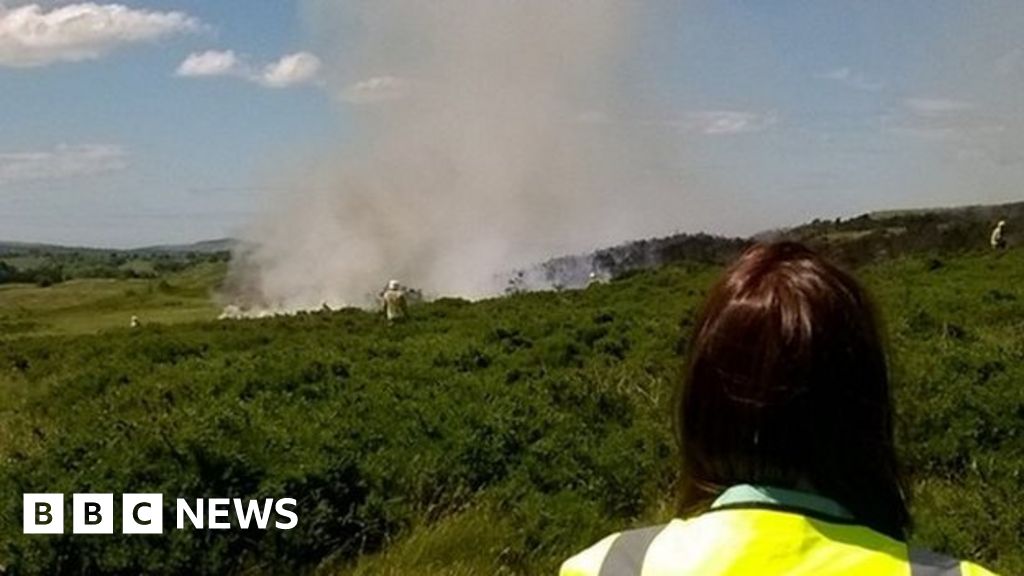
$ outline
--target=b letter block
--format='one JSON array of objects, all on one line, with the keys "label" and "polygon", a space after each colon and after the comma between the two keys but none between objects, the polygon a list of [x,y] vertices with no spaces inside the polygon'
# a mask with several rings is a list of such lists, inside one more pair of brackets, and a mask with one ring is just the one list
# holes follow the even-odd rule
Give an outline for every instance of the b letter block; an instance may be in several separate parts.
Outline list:
[{"label": "b letter block", "polygon": [[114,506],[113,494],[81,494],[75,493],[73,497],[72,517],[73,521],[73,534],[114,534]]},{"label": "b letter block", "polygon": [[64,528],[64,507],[63,494],[23,494],[23,534],[63,534]]}]

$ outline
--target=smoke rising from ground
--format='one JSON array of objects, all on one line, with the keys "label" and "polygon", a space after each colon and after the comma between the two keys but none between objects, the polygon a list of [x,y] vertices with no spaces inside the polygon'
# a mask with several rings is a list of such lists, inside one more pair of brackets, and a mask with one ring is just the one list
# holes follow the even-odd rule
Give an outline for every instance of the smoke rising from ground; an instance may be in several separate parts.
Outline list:
[{"label": "smoke rising from ground", "polygon": [[664,212],[681,206],[679,186],[669,184],[663,154],[668,150],[642,122],[621,122],[616,119],[645,117],[635,58],[630,57],[641,15],[637,4],[604,0],[573,1],[525,0],[416,2],[387,0],[339,3],[329,0],[309,0],[303,7],[319,42],[328,87],[351,122],[344,147],[331,152],[321,169],[295,183],[295,190],[272,200],[266,214],[248,228],[228,279],[233,299],[246,305],[285,310],[333,305],[362,305],[392,277],[432,295],[484,296],[504,289],[499,274],[561,254],[587,250],[634,236],[649,236],[651,222],[666,223]]}]

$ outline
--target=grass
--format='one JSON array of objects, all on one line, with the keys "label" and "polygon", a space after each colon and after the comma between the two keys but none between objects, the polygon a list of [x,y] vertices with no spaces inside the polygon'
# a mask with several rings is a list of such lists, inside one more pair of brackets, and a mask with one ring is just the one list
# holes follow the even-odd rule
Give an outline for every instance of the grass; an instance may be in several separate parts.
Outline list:
[{"label": "grass", "polygon": [[[525,294],[473,303],[448,299],[416,307],[410,321],[390,327],[376,314],[353,310],[231,322],[192,321],[215,314],[206,296],[220,273],[216,268],[168,280],[170,290],[151,284],[72,284],[63,292],[26,287],[16,297],[0,292],[0,302],[21,302],[23,320],[41,320],[39,327],[0,340],[0,545],[0,562],[18,573],[287,573],[431,575],[552,573],[564,558],[612,531],[670,518],[674,461],[667,410],[696,307],[718,268],[692,265],[665,267],[580,291]],[[860,270],[887,322],[893,364],[899,450],[914,487],[914,543],[975,560],[1004,574],[1024,574],[1024,274],[1024,252],[894,259]],[[300,528],[288,533],[175,531],[158,539],[26,538],[18,534],[21,491],[157,491],[181,496],[300,497]],[[132,312],[148,323],[137,331],[125,327]]]},{"label": "grass", "polygon": [[473,576],[481,574],[513,574],[511,570],[502,565],[502,556],[507,553],[509,542],[515,538],[514,527],[498,512],[485,506],[452,514],[434,523],[421,523],[411,528],[408,536],[387,547],[381,553],[362,556],[351,566],[334,567],[327,561],[320,572],[348,576],[397,576],[407,574],[422,574],[426,576]]},{"label": "grass", "polygon": [[0,285],[0,339],[30,335],[62,335],[85,334],[126,327],[134,314],[144,323],[168,324],[213,320],[220,312],[210,296],[224,274],[224,264],[204,264],[179,273],[156,279],[76,279],[44,288],[27,284]]}]

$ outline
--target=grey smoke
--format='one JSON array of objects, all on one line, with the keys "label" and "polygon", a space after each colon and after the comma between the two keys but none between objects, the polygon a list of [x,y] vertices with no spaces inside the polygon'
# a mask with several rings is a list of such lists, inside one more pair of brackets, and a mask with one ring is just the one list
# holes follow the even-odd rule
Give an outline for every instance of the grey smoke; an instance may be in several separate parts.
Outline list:
[{"label": "grey smoke", "polygon": [[432,2],[369,0],[342,3],[331,0],[307,0],[302,7],[318,42],[328,87],[351,122],[344,145],[328,154],[321,168],[295,182],[293,192],[272,198],[265,214],[249,227],[228,279],[233,298],[247,305],[289,310],[363,303],[392,277],[432,295],[486,296],[505,289],[499,275],[560,254],[574,253],[661,231],[684,219],[685,195],[673,174],[672,149],[649,123],[635,120],[654,116],[635,55],[644,18],[642,4],[609,0],[444,0]]}]

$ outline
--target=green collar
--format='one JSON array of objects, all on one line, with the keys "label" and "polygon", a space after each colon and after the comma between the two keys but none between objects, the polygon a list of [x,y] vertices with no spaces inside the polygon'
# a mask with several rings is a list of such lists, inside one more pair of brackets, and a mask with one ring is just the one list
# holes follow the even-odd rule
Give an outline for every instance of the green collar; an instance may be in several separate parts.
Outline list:
[{"label": "green collar", "polygon": [[711,510],[728,507],[741,507],[745,505],[763,505],[802,510],[827,516],[843,519],[852,520],[853,516],[847,509],[837,502],[826,497],[813,493],[773,487],[745,484],[733,486],[724,491],[714,502],[711,506]]}]

